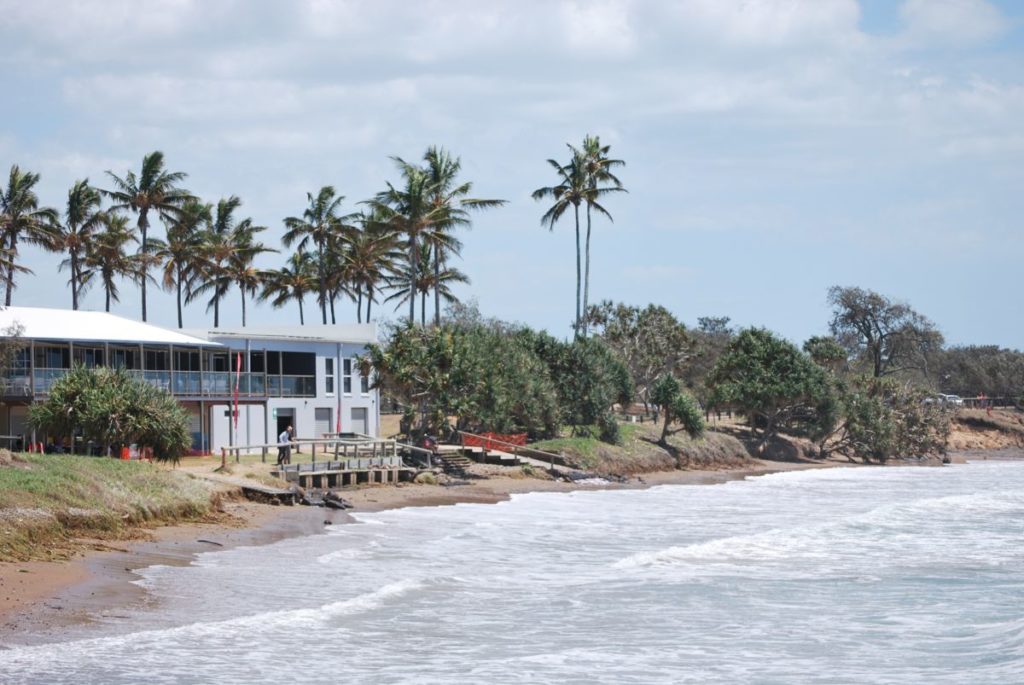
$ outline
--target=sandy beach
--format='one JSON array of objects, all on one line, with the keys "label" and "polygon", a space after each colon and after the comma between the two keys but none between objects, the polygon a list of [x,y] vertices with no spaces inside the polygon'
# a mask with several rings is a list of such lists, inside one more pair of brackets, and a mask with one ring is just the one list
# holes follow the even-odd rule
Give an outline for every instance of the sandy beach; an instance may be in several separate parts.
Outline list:
[{"label": "sandy beach", "polygon": [[[117,620],[118,608],[142,606],[149,600],[145,591],[131,581],[138,580],[135,570],[155,565],[188,565],[196,554],[242,546],[266,545],[287,537],[320,534],[327,526],[346,524],[355,520],[346,512],[323,508],[300,506],[292,507],[231,501],[225,505],[225,522],[175,525],[150,529],[145,540],[121,542],[98,542],[81,556],[66,562],[0,563],[0,645],[57,640],[67,627],[88,622],[100,614],[104,620]],[[636,489],[668,484],[713,484],[781,471],[843,466],[837,462],[820,464],[758,461],[748,468],[716,471],[684,470],[648,473],[624,483],[585,484],[490,474],[484,478],[447,485],[401,484],[397,486],[379,486],[345,490],[344,495],[358,513],[405,507],[441,506],[462,503],[494,503],[508,499],[511,494],[533,492],[566,492],[585,489]]]}]

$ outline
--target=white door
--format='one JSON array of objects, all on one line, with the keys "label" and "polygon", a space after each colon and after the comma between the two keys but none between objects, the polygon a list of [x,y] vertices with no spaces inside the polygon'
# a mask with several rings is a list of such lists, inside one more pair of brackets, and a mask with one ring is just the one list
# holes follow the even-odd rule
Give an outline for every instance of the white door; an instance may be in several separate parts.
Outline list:
[{"label": "white door", "polygon": [[367,425],[367,408],[351,408],[351,422],[348,430],[353,433],[364,434],[368,434]]},{"label": "white door", "polygon": [[331,419],[332,412],[331,408],[315,408],[315,438],[319,439],[324,437],[326,434],[334,432]]}]

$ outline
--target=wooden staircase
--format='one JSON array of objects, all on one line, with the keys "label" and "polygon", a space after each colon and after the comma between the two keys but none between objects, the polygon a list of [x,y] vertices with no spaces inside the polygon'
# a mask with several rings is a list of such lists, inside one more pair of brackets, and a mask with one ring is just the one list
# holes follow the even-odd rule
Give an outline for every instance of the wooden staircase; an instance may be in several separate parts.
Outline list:
[{"label": "wooden staircase", "polygon": [[436,455],[436,459],[440,461],[445,473],[461,476],[465,476],[467,467],[473,464],[474,460],[460,452],[453,452],[449,453],[440,453]]}]

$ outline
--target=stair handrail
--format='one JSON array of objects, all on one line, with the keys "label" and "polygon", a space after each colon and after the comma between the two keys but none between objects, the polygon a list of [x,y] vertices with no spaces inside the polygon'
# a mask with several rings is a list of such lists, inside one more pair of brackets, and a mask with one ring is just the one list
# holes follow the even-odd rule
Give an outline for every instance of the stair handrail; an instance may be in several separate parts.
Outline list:
[{"label": "stair handrail", "polygon": [[564,465],[564,456],[525,445],[519,445],[506,441],[486,436],[457,429],[454,432],[460,436],[460,444],[465,448],[465,436],[476,438],[488,441],[484,443],[495,443],[509,446],[513,448],[512,452],[514,456],[519,456],[519,450],[522,450],[542,455],[547,458],[552,465],[558,460],[559,465]]}]

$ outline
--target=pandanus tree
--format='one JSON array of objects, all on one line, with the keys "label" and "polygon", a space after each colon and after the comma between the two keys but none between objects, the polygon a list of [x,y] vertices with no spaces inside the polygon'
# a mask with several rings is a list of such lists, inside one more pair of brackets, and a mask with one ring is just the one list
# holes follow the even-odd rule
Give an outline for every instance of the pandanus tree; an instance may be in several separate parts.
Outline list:
[{"label": "pandanus tree", "polygon": [[575,222],[576,254],[576,293],[575,316],[573,327],[575,336],[581,335],[581,284],[580,218],[579,213],[580,205],[586,201],[587,191],[587,184],[584,161],[581,155],[574,153],[571,161],[565,165],[548,158],[547,163],[556,172],[557,180],[556,185],[539,188],[532,193],[532,197],[536,200],[552,199],[553,203],[541,217],[541,224],[553,231],[555,223],[571,208],[573,211]]},{"label": "pandanus tree", "polygon": [[73,311],[79,309],[81,295],[88,286],[93,273],[90,269],[86,268],[84,262],[88,247],[96,231],[104,225],[104,215],[101,209],[101,197],[99,191],[89,185],[88,179],[75,181],[68,193],[64,222],[54,240],[55,247],[68,255],[59,267],[70,271],[69,283],[71,290]]},{"label": "pandanus tree", "polygon": [[296,244],[298,250],[306,250],[311,245],[315,248],[319,299],[322,323],[327,325],[327,310],[329,302],[328,285],[329,274],[328,270],[329,252],[332,242],[344,229],[347,218],[339,213],[341,205],[345,198],[338,195],[332,186],[323,186],[315,197],[312,193],[306,193],[309,205],[301,217],[289,217],[284,220],[286,231],[281,240],[286,248]]},{"label": "pandanus tree", "polygon": [[102,215],[103,231],[97,232],[88,245],[83,265],[97,274],[105,293],[105,311],[110,312],[111,302],[119,302],[118,279],[123,277],[135,280],[144,277],[144,256],[129,251],[132,243],[138,242],[135,232],[129,225],[129,219],[124,215],[106,212]]},{"label": "pandanus tree", "polygon": [[[155,151],[143,157],[141,170],[138,176],[131,170],[122,178],[110,171],[106,172],[113,185],[113,189],[100,191],[112,201],[111,211],[131,211],[137,215],[137,227],[141,237],[140,254],[150,255],[149,244],[150,211],[156,214],[165,221],[173,220],[191,195],[179,186],[187,176],[184,172],[171,172],[166,170],[162,151]],[[147,321],[147,282],[149,264],[144,261],[142,273],[138,280],[141,288],[141,321]]]},{"label": "pandanus tree", "polygon": [[318,290],[318,280],[315,259],[310,253],[300,250],[292,254],[285,265],[281,269],[262,272],[262,289],[258,297],[262,301],[269,301],[274,308],[281,308],[291,301],[295,301],[298,305],[300,317],[300,325],[304,325],[304,317],[303,304],[305,296]]},{"label": "pandanus tree", "polygon": [[[421,237],[436,225],[445,221],[447,217],[447,210],[434,205],[435,188],[430,175],[426,170],[396,157],[394,161],[398,167],[402,177],[402,183],[397,187],[388,182],[386,189],[367,202],[384,227],[406,240],[407,272],[403,279],[406,284],[412,284],[413,290],[420,277],[420,272],[423,266],[423,254],[420,248]],[[415,324],[415,296],[409,298],[409,325]]]},{"label": "pandanus tree", "polygon": [[6,284],[5,306],[11,306],[16,273],[32,273],[29,269],[18,264],[19,242],[38,245],[50,250],[55,249],[55,240],[58,233],[59,216],[57,210],[47,207],[40,207],[38,197],[34,189],[40,178],[38,174],[22,170],[16,165],[12,165],[6,188],[0,187],[0,245],[3,251],[2,262]]},{"label": "pandanus tree", "polygon": [[194,283],[199,274],[204,245],[204,236],[209,229],[212,221],[212,206],[192,197],[182,207],[180,212],[168,222],[166,229],[167,241],[152,240],[151,250],[154,256],[162,265],[162,273],[161,284],[165,290],[175,291],[176,299],[178,328],[183,328],[183,304],[190,294]]},{"label": "pandanus tree", "polygon": [[[457,178],[461,170],[461,161],[459,157],[454,157],[442,148],[431,145],[423,156],[431,187],[431,203],[443,216],[436,221],[424,236],[432,251],[431,258],[435,283],[442,283],[441,274],[446,258],[458,253],[461,243],[451,234],[459,227],[471,227],[471,222],[468,217],[468,210],[483,210],[503,206],[507,201],[498,199],[482,199],[470,197],[473,186],[471,182],[459,182]],[[435,287],[434,294],[434,325],[440,326],[442,292]]]}]

